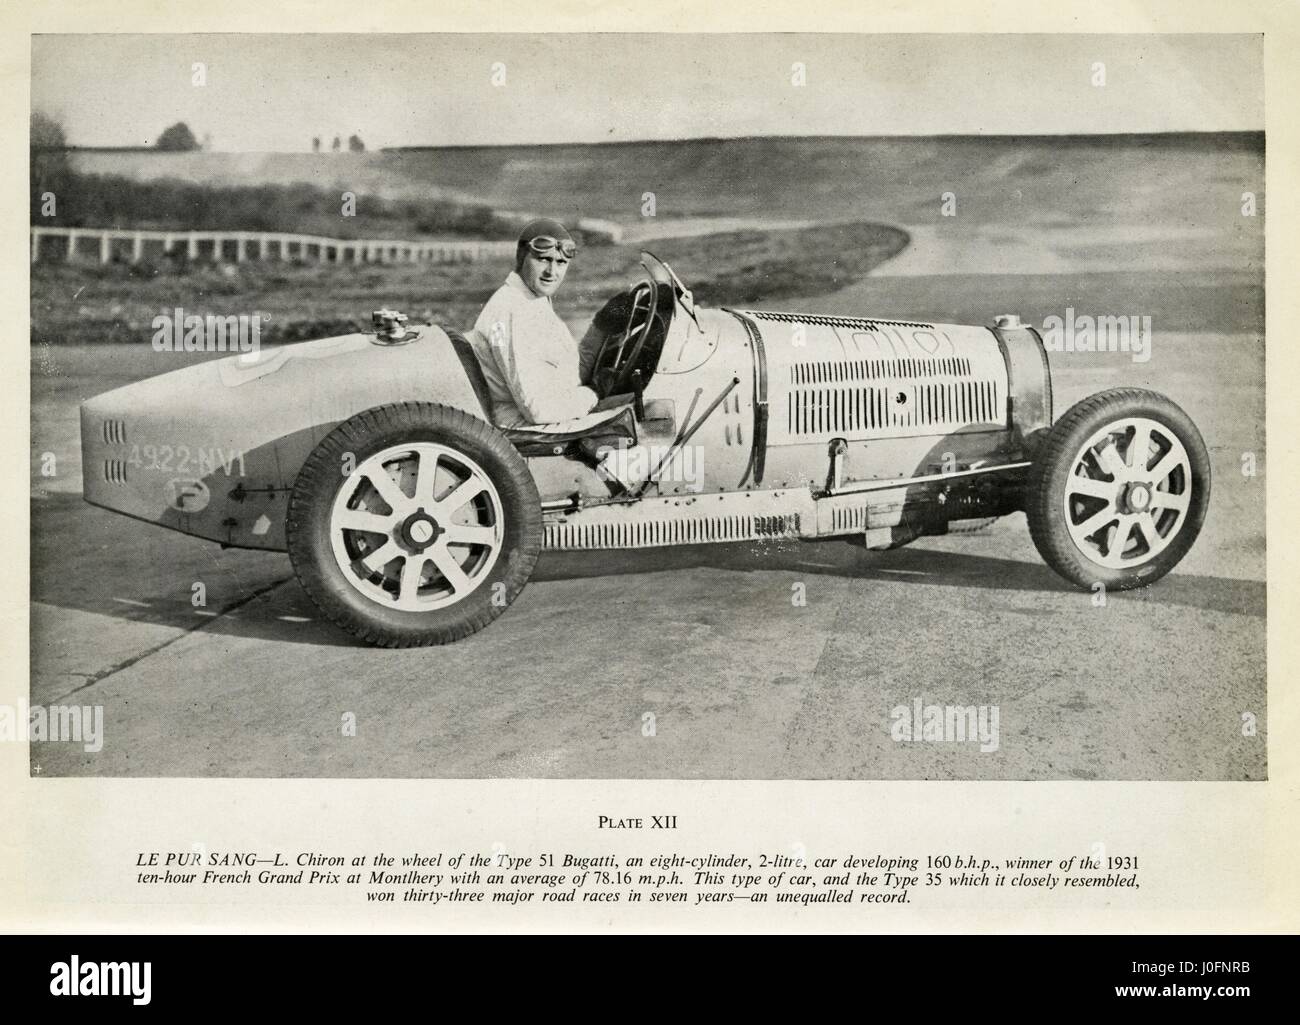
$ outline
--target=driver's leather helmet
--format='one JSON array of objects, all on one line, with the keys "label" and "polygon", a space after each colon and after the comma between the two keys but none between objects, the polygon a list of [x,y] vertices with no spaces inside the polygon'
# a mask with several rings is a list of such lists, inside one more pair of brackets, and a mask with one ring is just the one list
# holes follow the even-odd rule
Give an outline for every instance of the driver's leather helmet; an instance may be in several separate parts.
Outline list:
[{"label": "driver's leather helmet", "polygon": [[529,243],[534,239],[543,236],[553,238],[559,241],[573,241],[572,237],[564,225],[557,221],[549,218],[537,218],[525,225],[520,234],[517,245],[515,263],[515,273],[521,272]]}]

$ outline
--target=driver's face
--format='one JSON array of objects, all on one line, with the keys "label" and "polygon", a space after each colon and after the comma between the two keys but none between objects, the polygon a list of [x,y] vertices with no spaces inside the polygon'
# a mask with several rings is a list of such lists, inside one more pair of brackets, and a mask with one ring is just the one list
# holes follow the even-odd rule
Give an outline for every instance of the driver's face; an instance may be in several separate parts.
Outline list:
[{"label": "driver's face", "polygon": [[520,275],[525,284],[537,295],[548,297],[553,296],[566,276],[569,261],[557,250],[544,254],[537,254],[530,250],[525,253]]}]

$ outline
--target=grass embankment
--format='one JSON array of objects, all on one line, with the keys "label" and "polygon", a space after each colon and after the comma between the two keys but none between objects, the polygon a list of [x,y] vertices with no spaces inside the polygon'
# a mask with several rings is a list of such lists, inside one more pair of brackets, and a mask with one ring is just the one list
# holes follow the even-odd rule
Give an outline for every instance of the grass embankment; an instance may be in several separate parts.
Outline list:
[{"label": "grass embankment", "polygon": [[[80,174],[61,167],[51,170],[34,160],[30,201],[33,226],[174,230],[203,230],[289,232],[347,239],[512,238],[517,230],[515,222],[496,213],[489,205],[443,198],[386,198],[360,191],[346,191],[304,183],[277,183],[221,185],[166,179],[139,181],[125,176]],[[43,197],[49,192],[58,199],[50,213]]]},{"label": "grass embankment", "polygon": [[[181,306],[187,313],[224,315],[258,313],[270,315],[261,337],[268,343],[303,340],[368,328],[371,310],[396,307],[413,318],[466,329],[511,268],[508,261],[439,265],[343,265],[296,261],[212,265],[167,262],[136,265],[38,264],[32,267],[32,344],[119,342],[149,344],[154,316]],[[701,303],[712,307],[824,294],[853,283],[908,244],[905,232],[877,223],[827,225],[794,230],[737,232],[655,241],[655,255],[670,262]],[[567,319],[585,321],[612,295],[639,277],[638,250],[630,246],[583,247],[556,304]]]}]

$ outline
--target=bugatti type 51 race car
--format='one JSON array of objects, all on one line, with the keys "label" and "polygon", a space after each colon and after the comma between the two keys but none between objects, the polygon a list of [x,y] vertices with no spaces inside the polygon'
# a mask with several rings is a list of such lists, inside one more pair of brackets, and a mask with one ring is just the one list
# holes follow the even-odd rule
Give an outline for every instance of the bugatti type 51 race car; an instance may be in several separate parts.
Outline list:
[{"label": "bugatti type 51 race car", "polygon": [[1051,379],[1041,335],[1010,315],[983,326],[701,307],[667,264],[643,253],[644,279],[612,298],[595,317],[581,342],[583,377],[604,401],[583,420],[507,431],[492,426],[487,388],[472,346],[455,329],[407,325],[400,313],[378,311],[374,330],[199,363],[100,395],[81,406],[84,496],[92,504],[228,546],[288,552],[301,586],[328,618],[367,643],[394,646],[446,643],[479,631],[506,609],[526,585],[541,550],[609,549],[778,539],[848,538],[876,551],[948,531],[950,524],[1024,511],[1036,549],[1053,569],[1079,587],[1131,588],[1152,583],[1181,561],[1200,531],[1210,494],[1209,460],[1203,440],[1186,414],[1167,397],[1124,387],[1086,397],[1054,422]]}]

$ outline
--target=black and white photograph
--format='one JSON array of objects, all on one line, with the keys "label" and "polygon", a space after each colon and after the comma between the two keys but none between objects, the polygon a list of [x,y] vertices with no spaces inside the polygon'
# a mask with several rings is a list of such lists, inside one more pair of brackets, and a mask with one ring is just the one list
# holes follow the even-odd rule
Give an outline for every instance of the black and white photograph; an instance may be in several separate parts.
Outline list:
[{"label": "black and white photograph", "polygon": [[1264,41],[1260,34],[440,33],[301,34],[33,35],[30,120],[30,706],[12,712],[36,776],[512,779],[1262,781],[1267,780]]}]

